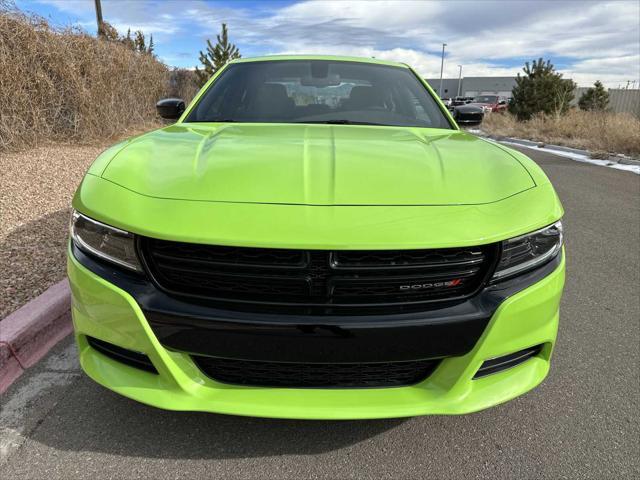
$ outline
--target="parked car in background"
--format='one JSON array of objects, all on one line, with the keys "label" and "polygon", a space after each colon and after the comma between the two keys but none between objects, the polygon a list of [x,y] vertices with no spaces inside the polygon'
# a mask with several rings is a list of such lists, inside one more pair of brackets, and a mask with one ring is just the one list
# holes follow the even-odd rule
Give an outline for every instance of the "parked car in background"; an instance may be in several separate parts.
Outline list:
[{"label": "parked car in background", "polygon": [[446,97],[441,99],[444,105],[448,108],[451,106],[452,100],[451,98]]},{"label": "parked car in background", "polygon": [[463,105],[469,103],[474,99],[471,97],[466,97],[458,96],[454,98],[453,97],[450,107],[450,111],[453,107]]},{"label": "parked car in background", "polygon": [[479,106],[483,108],[486,113],[493,112],[501,112],[507,110],[507,98],[503,96],[495,95],[481,95],[475,97],[471,103],[471,104]]},{"label": "parked car in background", "polygon": [[471,104],[464,104],[458,106],[452,107],[452,115],[458,124],[467,126],[472,125],[479,125],[483,120],[485,111],[482,106]]}]

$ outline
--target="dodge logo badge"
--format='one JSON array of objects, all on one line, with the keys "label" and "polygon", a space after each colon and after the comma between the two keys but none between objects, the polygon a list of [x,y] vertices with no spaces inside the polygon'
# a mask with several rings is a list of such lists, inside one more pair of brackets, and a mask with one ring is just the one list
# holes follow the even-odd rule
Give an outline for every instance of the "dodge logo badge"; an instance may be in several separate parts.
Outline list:
[{"label": "dodge logo badge", "polygon": [[455,279],[450,281],[438,282],[426,283],[407,285],[402,285],[398,288],[403,291],[412,290],[419,290],[435,288],[442,287],[451,287],[459,285],[463,281],[460,279]]}]

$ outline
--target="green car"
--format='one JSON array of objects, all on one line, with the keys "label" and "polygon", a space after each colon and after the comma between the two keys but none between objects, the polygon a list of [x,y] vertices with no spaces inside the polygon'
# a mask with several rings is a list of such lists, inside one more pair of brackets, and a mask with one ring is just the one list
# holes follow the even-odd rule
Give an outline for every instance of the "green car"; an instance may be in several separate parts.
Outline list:
[{"label": "green car", "polygon": [[127,397],[159,408],[254,416],[313,419],[358,419],[475,412],[504,402],[535,388],[547,375],[557,332],[565,270],[561,203],[543,171],[522,153],[461,131],[426,82],[407,65],[373,59],[318,56],[276,56],[233,61],[214,75],[187,108],[179,98],[159,101],[157,111],[173,124],[114,145],[96,158],[74,196],[68,262],[74,327],[82,368],[96,382]]}]

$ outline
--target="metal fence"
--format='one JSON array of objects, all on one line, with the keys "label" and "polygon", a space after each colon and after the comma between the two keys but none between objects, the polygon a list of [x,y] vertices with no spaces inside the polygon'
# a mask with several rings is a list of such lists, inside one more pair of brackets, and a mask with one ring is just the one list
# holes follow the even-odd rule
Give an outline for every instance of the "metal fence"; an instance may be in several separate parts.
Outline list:
[{"label": "metal fence", "polygon": [[[640,89],[608,89],[609,95],[609,109],[615,113],[628,112],[640,118]],[[577,105],[579,100],[583,93],[587,91],[589,87],[579,87],[575,89],[575,96],[572,105]]]}]

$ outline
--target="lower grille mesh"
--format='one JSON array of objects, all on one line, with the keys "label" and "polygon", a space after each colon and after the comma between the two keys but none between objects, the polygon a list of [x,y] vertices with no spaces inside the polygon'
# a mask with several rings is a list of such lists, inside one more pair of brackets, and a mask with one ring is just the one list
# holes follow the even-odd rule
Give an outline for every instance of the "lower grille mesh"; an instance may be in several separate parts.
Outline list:
[{"label": "lower grille mesh", "polygon": [[351,388],[396,387],[415,384],[427,378],[438,364],[438,360],[430,360],[378,363],[340,363],[336,364],[267,362],[224,359],[199,356],[193,356],[194,361],[205,374],[218,382],[240,385],[270,387],[297,388]]}]

